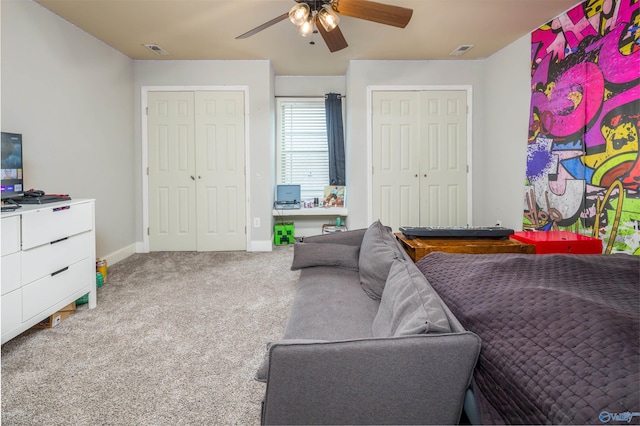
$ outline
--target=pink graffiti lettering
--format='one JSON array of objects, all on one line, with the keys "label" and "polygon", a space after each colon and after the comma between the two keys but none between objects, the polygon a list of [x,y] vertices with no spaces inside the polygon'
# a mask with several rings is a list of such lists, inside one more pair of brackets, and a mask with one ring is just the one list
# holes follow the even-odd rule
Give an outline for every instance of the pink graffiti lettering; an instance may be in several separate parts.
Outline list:
[{"label": "pink graffiti lettering", "polygon": [[623,55],[618,47],[619,42],[628,31],[630,25],[626,25],[619,25],[603,38],[602,46],[600,50],[599,65],[606,80],[613,83],[625,83],[638,78],[640,71],[640,49],[629,55]]},{"label": "pink graffiti lettering", "polygon": [[587,36],[597,34],[589,21],[579,8],[574,8],[566,14],[560,15],[557,19],[562,28],[563,33],[567,43],[572,48],[577,48],[578,44]]},{"label": "pink graffiti lettering", "polygon": [[[532,107],[540,111],[540,117],[549,111],[553,116],[553,128],[547,128],[547,133],[555,136],[562,137],[574,134],[584,128],[584,124],[590,122],[597,114],[604,96],[604,78],[598,66],[590,62],[586,62],[575,65],[560,76],[549,98],[543,93],[537,92],[532,94]],[[570,95],[574,92],[581,92],[581,100],[576,106]],[[589,76],[588,87],[585,87],[585,76]],[[531,117],[530,127],[533,128],[533,117]]]},{"label": "pink graffiti lettering", "polygon": [[640,6],[640,2],[636,0],[620,0],[616,2],[612,0],[604,0],[602,4],[602,9],[597,12],[589,9],[589,4],[585,3],[584,7],[578,6],[548,23],[546,27],[537,30],[532,33],[532,45],[536,46],[531,59],[533,65],[541,63],[544,57],[549,55],[555,60],[560,61],[577,49],[580,42],[587,36],[603,34],[621,24],[634,22],[634,15]]}]

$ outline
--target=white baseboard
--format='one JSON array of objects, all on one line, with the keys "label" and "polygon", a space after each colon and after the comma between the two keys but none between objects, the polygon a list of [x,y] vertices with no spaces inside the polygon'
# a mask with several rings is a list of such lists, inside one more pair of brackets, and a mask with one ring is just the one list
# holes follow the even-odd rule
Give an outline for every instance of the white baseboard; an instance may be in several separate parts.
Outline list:
[{"label": "white baseboard", "polygon": [[[129,256],[135,253],[147,253],[149,252],[144,250],[144,245],[142,242],[138,242],[115,253],[114,255],[117,260],[114,262],[120,261]],[[252,241],[247,249],[247,252],[268,252],[273,250],[273,244],[271,240],[265,241]],[[121,254],[119,253],[123,252],[125,256],[119,257],[115,255]],[[108,264],[112,264],[107,255],[107,259]]]},{"label": "white baseboard", "polygon": [[273,250],[273,245],[271,240],[266,240],[268,241],[252,241],[251,240],[250,245],[247,249],[248,252],[269,252]]},{"label": "white baseboard", "polygon": [[107,266],[112,265],[117,263],[136,253],[136,244],[132,244],[128,246],[107,255],[103,256],[102,259],[107,261]]}]

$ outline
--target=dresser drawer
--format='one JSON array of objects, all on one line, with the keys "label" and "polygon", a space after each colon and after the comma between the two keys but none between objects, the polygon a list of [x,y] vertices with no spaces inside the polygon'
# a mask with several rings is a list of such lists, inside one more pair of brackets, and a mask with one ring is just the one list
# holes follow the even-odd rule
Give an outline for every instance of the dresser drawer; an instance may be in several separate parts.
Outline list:
[{"label": "dresser drawer", "polygon": [[1,252],[2,256],[20,251],[20,216],[11,216],[13,217],[2,218],[1,223]]},{"label": "dresser drawer", "polygon": [[54,241],[89,230],[93,228],[93,216],[91,203],[83,203],[81,204],[72,204],[54,207],[49,208],[45,207],[35,212],[26,213],[22,215],[22,249],[24,250]]},{"label": "dresser drawer", "polygon": [[[94,260],[88,258],[80,262],[69,266],[68,269],[54,275],[47,276],[22,287],[23,297],[22,312],[22,321],[26,321],[50,307],[56,304],[91,284],[87,278],[96,276],[92,274],[88,274],[94,264]],[[78,297],[83,296],[78,293]],[[93,282],[95,285],[95,277]]]},{"label": "dresser drawer", "polygon": [[1,257],[1,270],[0,285],[1,289],[0,294],[4,295],[20,287],[22,282],[21,277],[21,264],[22,252],[17,252]]},{"label": "dresser drawer", "polygon": [[53,273],[73,264],[85,259],[90,251],[90,245],[92,241],[90,232],[85,232],[52,243],[44,244],[22,252],[22,282],[26,284]]},{"label": "dresser drawer", "polygon": [[1,332],[3,336],[8,332],[20,326],[22,322],[22,289],[18,289],[1,296]]}]

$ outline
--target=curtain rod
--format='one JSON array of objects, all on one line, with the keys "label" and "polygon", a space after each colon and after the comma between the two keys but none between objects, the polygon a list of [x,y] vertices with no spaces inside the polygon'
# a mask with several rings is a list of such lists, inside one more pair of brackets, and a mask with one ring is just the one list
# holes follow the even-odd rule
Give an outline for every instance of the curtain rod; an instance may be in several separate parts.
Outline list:
[{"label": "curtain rod", "polygon": [[[326,95],[320,95],[318,96],[275,96],[275,98],[326,98]],[[343,99],[347,97],[344,95],[338,95]]]}]

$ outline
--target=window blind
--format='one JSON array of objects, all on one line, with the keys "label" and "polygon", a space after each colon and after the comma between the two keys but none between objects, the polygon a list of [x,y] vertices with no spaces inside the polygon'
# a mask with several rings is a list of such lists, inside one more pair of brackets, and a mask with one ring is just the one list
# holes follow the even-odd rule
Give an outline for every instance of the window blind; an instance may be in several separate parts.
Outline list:
[{"label": "window blind", "polygon": [[324,197],[324,187],[329,184],[329,169],[325,106],[324,98],[316,99],[279,99],[278,136],[278,184],[301,184],[301,196],[303,200]]}]

